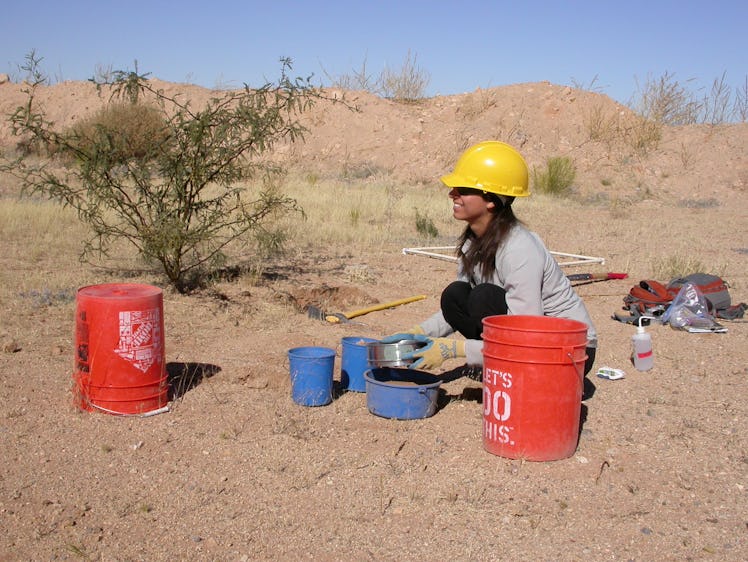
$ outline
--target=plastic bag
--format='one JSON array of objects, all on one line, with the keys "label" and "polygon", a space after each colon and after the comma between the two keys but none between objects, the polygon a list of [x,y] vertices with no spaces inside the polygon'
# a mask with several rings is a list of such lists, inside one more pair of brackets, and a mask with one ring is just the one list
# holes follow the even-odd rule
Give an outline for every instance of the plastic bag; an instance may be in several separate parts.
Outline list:
[{"label": "plastic bag", "polygon": [[672,328],[686,330],[690,332],[726,332],[727,329],[715,321],[709,311],[707,300],[695,284],[689,282],[683,285],[676,297],[660,319],[662,323],[670,323]]}]

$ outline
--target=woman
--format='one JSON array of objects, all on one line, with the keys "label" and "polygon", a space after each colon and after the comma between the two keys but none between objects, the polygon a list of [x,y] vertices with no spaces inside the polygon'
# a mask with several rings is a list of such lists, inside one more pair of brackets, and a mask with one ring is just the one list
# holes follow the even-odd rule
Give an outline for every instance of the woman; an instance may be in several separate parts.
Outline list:
[{"label": "woman", "polygon": [[[458,278],[442,292],[440,311],[410,330],[387,337],[383,341],[397,341],[404,338],[417,339],[427,342],[426,346],[411,355],[413,369],[435,369],[449,358],[466,357],[468,368],[483,365],[482,319],[494,315],[542,315],[579,320],[588,326],[587,360],[585,364],[585,375],[592,369],[597,343],[596,331],[586,308],[555,260],[538,236],[526,228],[514,215],[512,205],[515,198],[529,196],[527,166],[522,156],[511,146],[497,141],[485,141],[472,146],[463,153],[451,174],[441,177],[442,182],[451,189],[449,196],[452,200],[454,217],[468,223],[457,244],[458,264]],[[461,333],[465,339],[451,339],[443,337],[455,333]]]}]

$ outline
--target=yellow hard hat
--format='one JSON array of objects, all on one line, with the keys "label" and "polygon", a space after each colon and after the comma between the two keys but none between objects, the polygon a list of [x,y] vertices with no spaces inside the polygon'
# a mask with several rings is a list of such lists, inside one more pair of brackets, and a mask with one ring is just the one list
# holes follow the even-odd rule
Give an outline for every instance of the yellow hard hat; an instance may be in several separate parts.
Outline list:
[{"label": "yellow hard hat", "polygon": [[452,173],[441,177],[441,181],[450,188],[461,187],[473,188],[500,195],[515,197],[525,197],[530,195],[528,184],[528,168],[524,159],[516,149],[505,143],[498,141],[485,141],[474,145],[466,150],[459,158]]}]

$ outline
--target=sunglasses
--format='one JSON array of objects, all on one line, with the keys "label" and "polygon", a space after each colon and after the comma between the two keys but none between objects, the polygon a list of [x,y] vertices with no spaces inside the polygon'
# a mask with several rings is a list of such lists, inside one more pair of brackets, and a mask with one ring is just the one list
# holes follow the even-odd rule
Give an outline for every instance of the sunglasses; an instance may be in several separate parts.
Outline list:
[{"label": "sunglasses", "polygon": [[475,195],[480,196],[484,196],[486,193],[486,191],[480,189],[464,187],[455,187],[454,190],[461,196]]}]

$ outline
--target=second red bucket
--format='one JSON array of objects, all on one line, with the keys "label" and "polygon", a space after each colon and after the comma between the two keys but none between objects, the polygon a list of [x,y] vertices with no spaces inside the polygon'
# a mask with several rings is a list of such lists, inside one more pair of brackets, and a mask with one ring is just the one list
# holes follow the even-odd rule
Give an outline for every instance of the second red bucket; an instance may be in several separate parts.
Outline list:
[{"label": "second red bucket", "polygon": [[587,336],[587,324],[573,320],[541,316],[502,316],[486,317],[483,322],[484,358],[483,381],[483,444],[487,452],[508,458],[535,461],[548,461],[566,458],[574,454],[578,442]]},{"label": "second red bucket", "polygon": [[158,287],[138,284],[103,284],[80,288],[77,294],[76,319],[76,351],[74,381],[77,406],[85,410],[97,410],[112,414],[139,415],[154,413],[166,407],[168,400],[168,385],[165,363],[162,290]]}]

